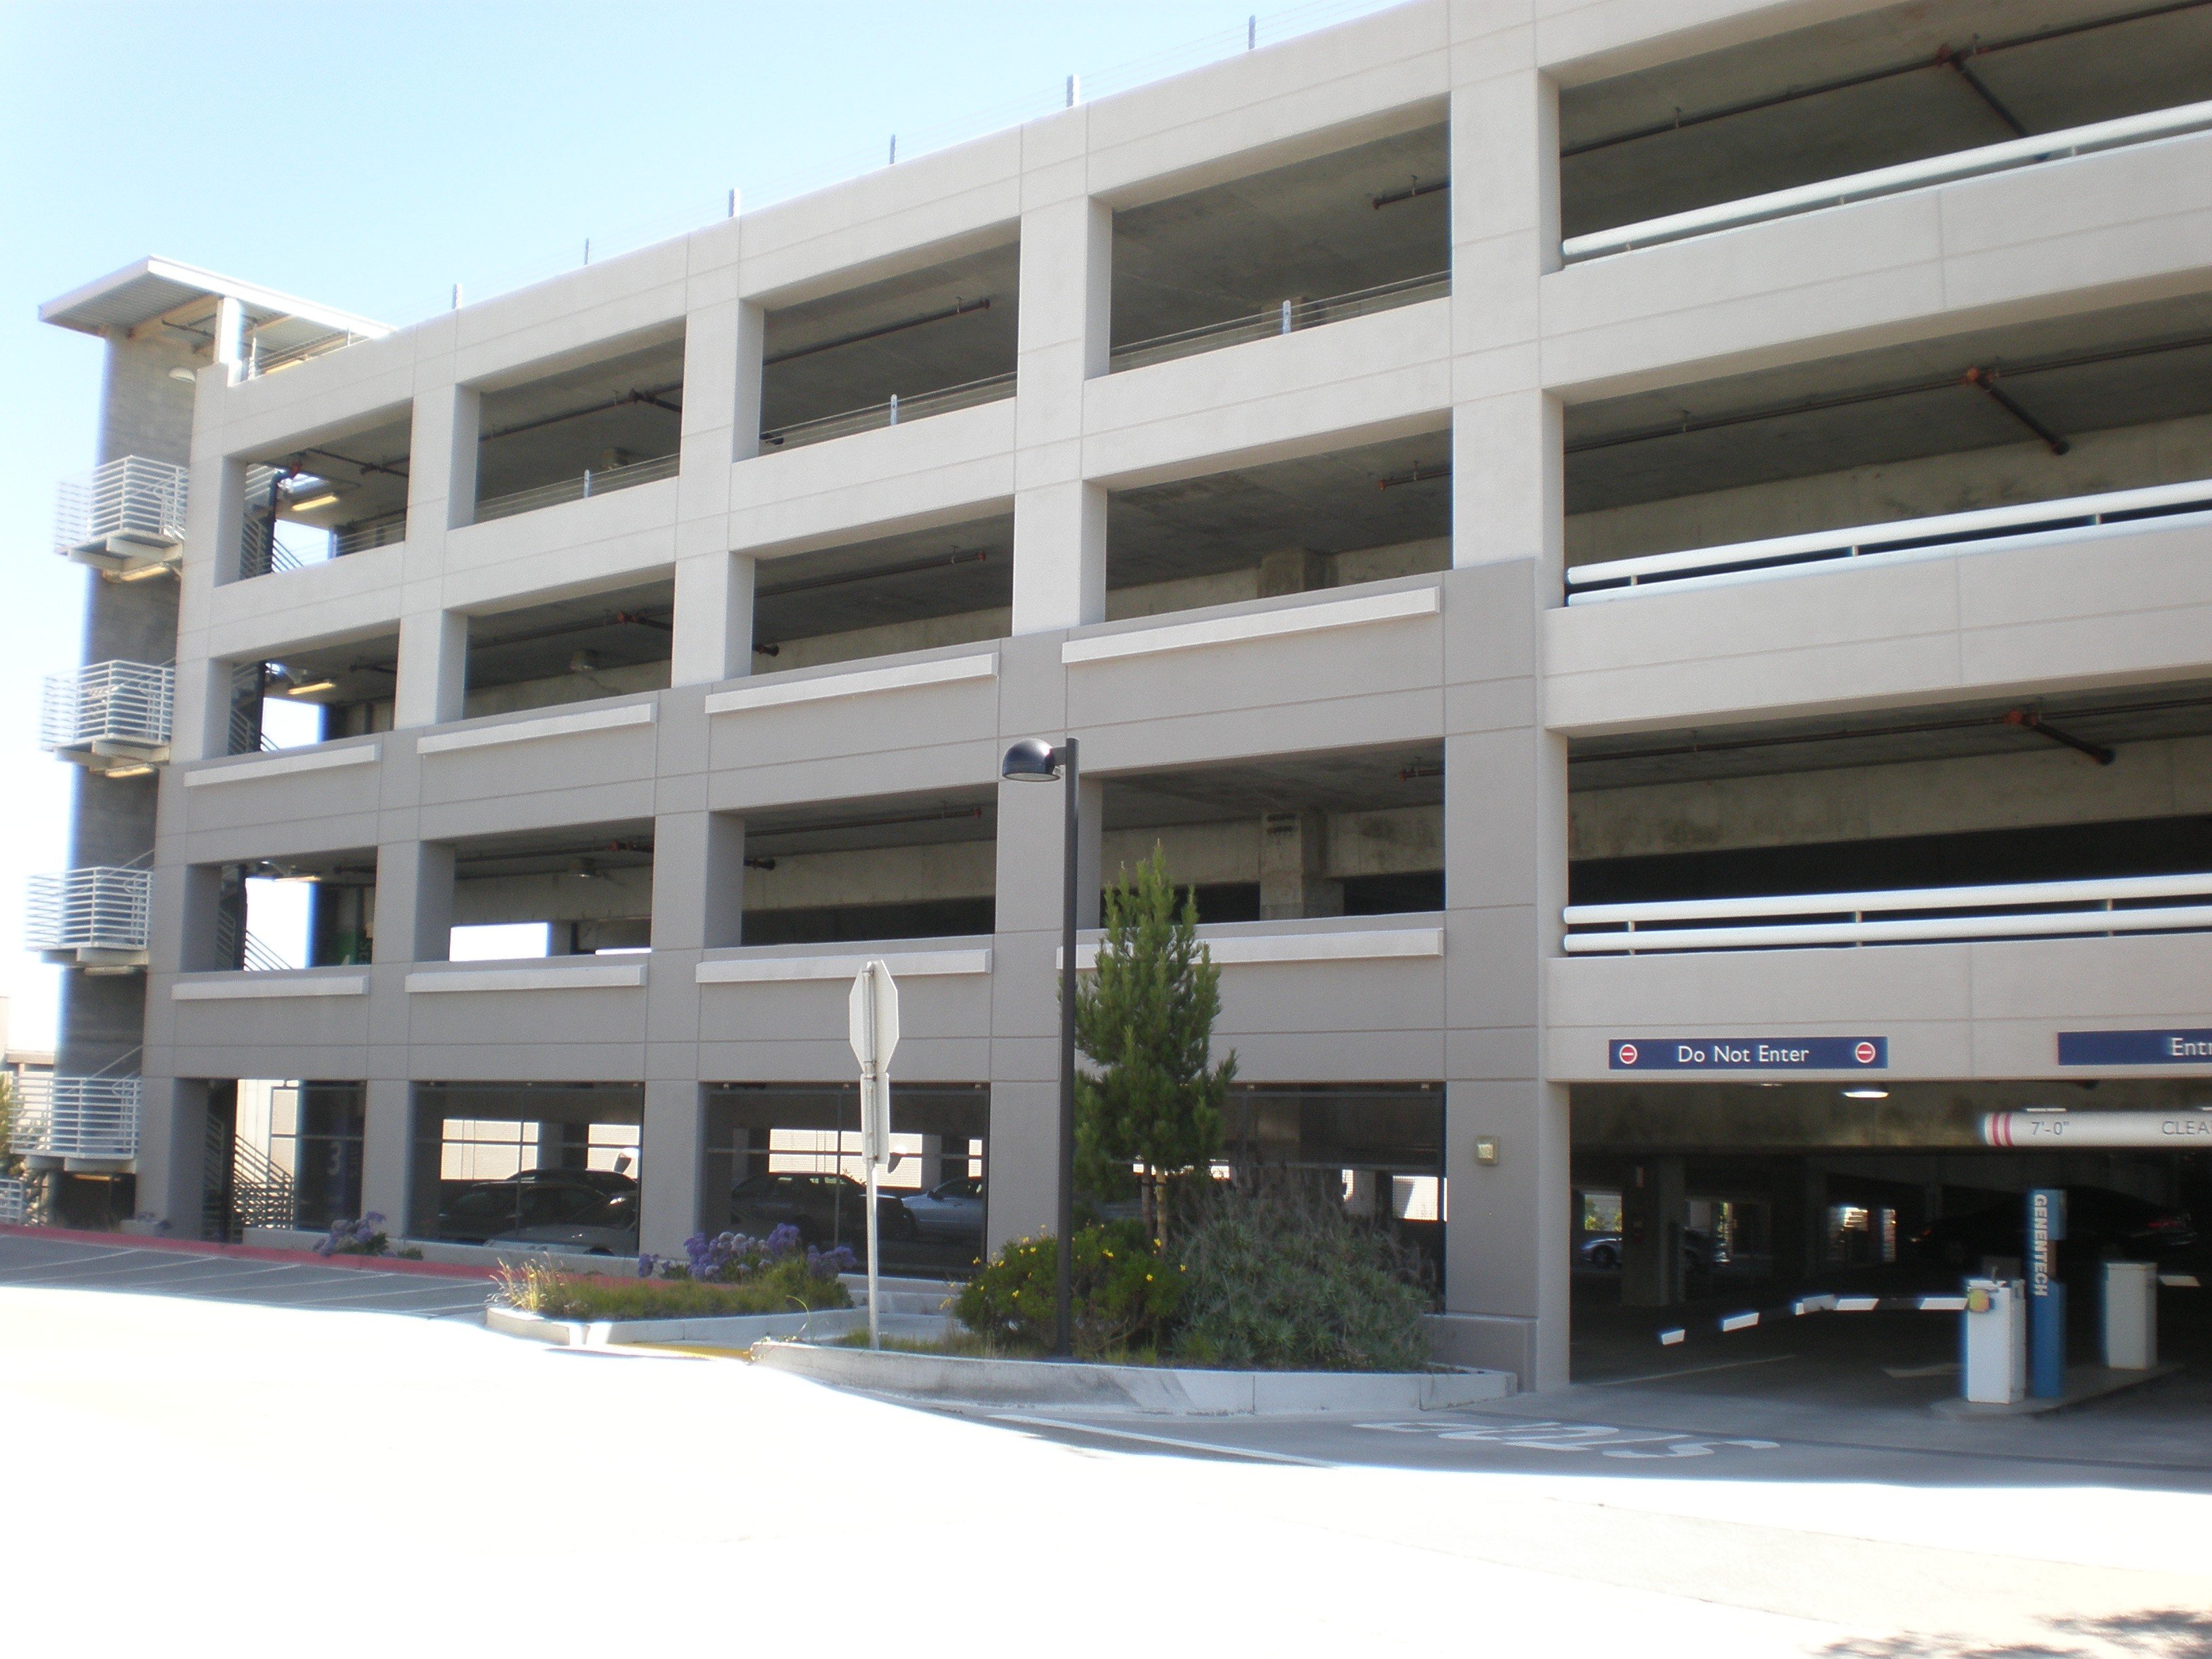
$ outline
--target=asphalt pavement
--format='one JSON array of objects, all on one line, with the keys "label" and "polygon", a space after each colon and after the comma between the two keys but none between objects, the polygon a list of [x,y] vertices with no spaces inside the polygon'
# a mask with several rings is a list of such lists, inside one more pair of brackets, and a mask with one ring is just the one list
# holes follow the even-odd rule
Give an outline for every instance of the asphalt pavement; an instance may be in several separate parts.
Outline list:
[{"label": "asphalt pavement", "polygon": [[0,1286],[41,1287],[188,1297],[275,1307],[384,1312],[424,1317],[479,1320],[490,1287],[488,1279],[307,1261],[282,1261],[132,1243],[118,1235],[114,1244],[92,1242],[82,1235],[46,1239],[30,1233],[0,1233]]}]

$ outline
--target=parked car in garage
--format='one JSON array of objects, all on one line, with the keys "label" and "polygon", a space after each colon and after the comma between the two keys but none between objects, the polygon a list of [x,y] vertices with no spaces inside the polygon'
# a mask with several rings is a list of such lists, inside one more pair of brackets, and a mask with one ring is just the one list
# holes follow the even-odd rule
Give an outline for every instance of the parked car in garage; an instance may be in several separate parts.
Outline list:
[{"label": "parked car in garage", "polygon": [[920,1237],[928,1239],[980,1245],[984,1231],[984,1185],[980,1178],[962,1177],[945,1181],[926,1192],[905,1196],[902,1201]]},{"label": "parked car in garage", "polygon": [[[1578,1246],[1577,1257],[1583,1265],[1600,1269],[1619,1268],[1621,1258],[1621,1237],[1618,1232],[1606,1232],[1589,1236]],[[1684,1272],[1698,1272],[1711,1266],[1712,1245],[1709,1236],[1699,1230],[1686,1230],[1682,1236],[1682,1266]]]},{"label": "parked car in garage", "polygon": [[437,1236],[452,1241],[475,1243],[508,1242],[556,1244],[592,1253],[623,1254],[635,1251],[638,1211],[638,1185],[631,1177],[606,1171],[533,1169],[501,1180],[465,1183],[445,1188],[436,1224]]},{"label": "parked car in garage", "polygon": [[[2155,1260],[2189,1251],[2199,1242],[2195,1219],[2187,1212],[2112,1190],[2091,1187],[2067,1188],[2065,1237],[2059,1249],[2061,1263],[2106,1259]],[[2025,1199],[2014,1194],[1972,1210],[1943,1217],[1920,1230],[1911,1239],[1914,1254],[1923,1261],[1953,1267],[1973,1268],[1985,1255],[2020,1259],[2026,1252]]]},{"label": "parked car in garage", "polygon": [[[866,1237],[866,1190],[863,1184],[842,1174],[775,1172],[756,1174],[732,1188],[729,1227],[735,1231],[763,1237],[781,1224],[793,1224],[807,1244],[858,1243]],[[917,1223],[896,1195],[878,1193],[878,1214],[884,1237],[908,1240],[917,1236]]]}]

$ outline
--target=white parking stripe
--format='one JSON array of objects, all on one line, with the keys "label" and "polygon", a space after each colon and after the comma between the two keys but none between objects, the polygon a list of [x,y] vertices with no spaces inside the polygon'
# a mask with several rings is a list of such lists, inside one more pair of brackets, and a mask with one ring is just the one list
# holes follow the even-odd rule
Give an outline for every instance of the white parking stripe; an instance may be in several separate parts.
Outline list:
[{"label": "white parking stripe", "polygon": [[1664,1380],[1676,1377],[1778,1362],[1796,1358],[1791,1354],[1781,1354],[1632,1376],[1610,1379],[1577,1385],[1594,1388],[1603,1388]]},{"label": "white parking stripe", "polygon": [[91,1255],[36,1261],[17,1267],[0,1269],[0,1276],[11,1279],[17,1274],[32,1272],[40,1272],[125,1256],[147,1254],[143,1251],[128,1248],[102,1251]]},{"label": "white parking stripe", "polygon": [[1148,1434],[1098,1425],[1034,1416],[993,1413],[993,1420],[1029,1426],[1048,1427],[1085,1435],[1123,1440],[1182,1449],[1265,1462],[1319,1468],[1338,1467],[1327,1461],[1208,1443]]}]

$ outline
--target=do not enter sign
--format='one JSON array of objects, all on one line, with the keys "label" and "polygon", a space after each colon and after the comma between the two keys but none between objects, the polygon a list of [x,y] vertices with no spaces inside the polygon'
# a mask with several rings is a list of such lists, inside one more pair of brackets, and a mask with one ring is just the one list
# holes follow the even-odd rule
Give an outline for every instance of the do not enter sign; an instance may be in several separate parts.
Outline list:
[{"label": "do not enter sign", "polygon": [[1608,1043],[1608,1069],[1771,1072],[1846,1072],[1887,1067],[1887,1037],[1649,1037],[1632,1040],[1613,1040]]}]

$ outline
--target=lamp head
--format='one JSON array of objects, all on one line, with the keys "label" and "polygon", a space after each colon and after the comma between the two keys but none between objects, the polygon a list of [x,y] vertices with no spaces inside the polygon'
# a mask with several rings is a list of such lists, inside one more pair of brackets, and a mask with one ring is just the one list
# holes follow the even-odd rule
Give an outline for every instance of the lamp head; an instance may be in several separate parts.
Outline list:
[{"label": "lamp head", "polygon": [[1053,747],[1039,738],[1025,738],[1014,743],[1006,751],[1002,766],[1002,776],[1008,781],[1046,781],[1057,779],[1060,763]]}]

